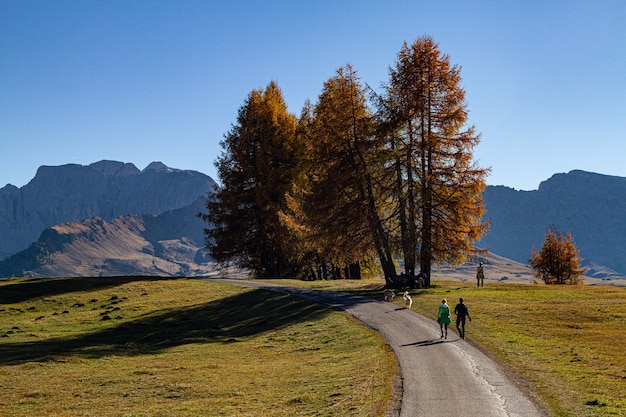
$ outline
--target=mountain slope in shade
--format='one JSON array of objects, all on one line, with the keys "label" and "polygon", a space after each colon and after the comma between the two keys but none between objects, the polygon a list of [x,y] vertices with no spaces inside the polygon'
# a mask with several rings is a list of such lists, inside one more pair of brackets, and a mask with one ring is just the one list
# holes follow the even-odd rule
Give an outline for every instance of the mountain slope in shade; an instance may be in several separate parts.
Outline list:
[{"label": "mountain slope in shade", "polygon": [[0,259],[25,248],[39,237],[44,229],[59,224],[69,222],[79,222],[92,217],[99,217],[107,221],[123,215],[134,214],[149,214],[158,215],[167,211],[190,205],[198,198],[214,191],[216,184],[209,176],[195,171],[172,169],[159,162],[153,162],[141,172],[132,164],[113,161],[101,161],[86,166],[74,164],[59,166],[41,166],[34,178],[22,188],[8,185],[0,189]]},{"label": "mountain slope in shade", "polygon": [[214,265],[204,252],[202,231],[203,223],[195,215],[203,206],[203,199],[199,198],[193,205],[164,213],[159,216],[149,215],[125,215],[106,221],[98,216],[81,222],[68,222],[48,228],[41,235],[39,240],[24,250],[0,262],[0,277],[16,276],[47,277],[137,275],[164,276],[194,276],[205,275],[213,270]]},{"label": "mountain slope in shade", "polygon": [[564,233],[570,231],[583,259],[583,265],[591,267],[588,275],[612,278],[626,278],[626,178],[598,174],[576,170],[565,174],[556,174],[548,180],[541,183],[537,191],[519,191],[503,186],[488,186],[483,195],[487,210],[487,217],[491,222],[489,234],[482,239],[479,246],[521,263],[526,263],[531,256],[533,246],[539,250],[542,246],[549,227],[553,227]]}]

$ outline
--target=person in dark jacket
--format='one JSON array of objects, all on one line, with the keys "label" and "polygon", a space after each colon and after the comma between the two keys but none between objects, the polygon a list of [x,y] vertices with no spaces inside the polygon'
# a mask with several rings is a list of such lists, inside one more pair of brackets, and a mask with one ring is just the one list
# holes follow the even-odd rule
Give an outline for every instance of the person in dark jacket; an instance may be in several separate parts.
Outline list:
[{"label": "person in dark jacket", "polygon": [[470,322],[472,320],[467,306],[464,303],[464,299],[460,298],[458,303],[455,307],[454,312],[456,316],[456,326],[460,336],[463,340],[465,337],[465,328],[466,318],[469,318]]},{"label": "person in dark jacket", "polygon": [[484,269],[483,262],[480,262],[478,267],[477,270],[477,276],[476,274],[477,282],[477,287],[484,287]]}]

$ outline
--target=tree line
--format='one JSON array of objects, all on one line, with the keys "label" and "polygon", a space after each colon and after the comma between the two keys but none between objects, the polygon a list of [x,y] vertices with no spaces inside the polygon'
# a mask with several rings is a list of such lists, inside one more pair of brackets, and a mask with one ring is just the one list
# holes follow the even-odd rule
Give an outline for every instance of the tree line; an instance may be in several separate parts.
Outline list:
[{"label": "tree line", "polygon": [[389,71],[389,78],[379,93],[366,86],[351,65],[342,66],[325,82],[316,103],[306,102],[299,116],[289,113],[280,88],[273,80],[265,89],[253,90],[239,109],[236,121],[220,143],[222,152],[215,162],[221,186],[206,202],[207,212],[199,214],[209,225],[204,231],[206,247],[214,259],[250,269],[256,277],[360,278],[364,271],[381,270],[388,286],[404,285],[421,273],[428,285],[434,263],[458,264],[482,253],[474,244],[489,230],[482,195],[489,170],[474,162],[473,151],[481,139],[474,126],[468,124],[468,110],[458,64],[454,66],[431,37],[425,36],[410,44],[404,43]]}]

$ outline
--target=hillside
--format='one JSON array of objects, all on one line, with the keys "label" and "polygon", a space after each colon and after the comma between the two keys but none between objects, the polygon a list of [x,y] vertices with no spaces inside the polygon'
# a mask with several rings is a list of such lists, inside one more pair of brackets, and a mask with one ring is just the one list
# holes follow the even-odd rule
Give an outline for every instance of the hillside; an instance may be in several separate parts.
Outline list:
[{"label": "hillside", "polygon": [[66,222],[78,222],[94,217],[108,221],[120,216],[132,214],[149,214],[156,215],[193,204],[199,197],[205,197],[216,188],[216,183],[207,175],[194,171],[172,169],[159,162],[153,162],[141,171],[132,164],[113,161],[101,161],[87,166],[72,164],[60,166],[41,166],[34,177],[27,185],[20,188],[8,185],[0,189],[0,260],[23,249],[38,239],[44,229]]},{"label": "hillside", "polygon": [[[491,252],[486,257],[481,259],[485,264],[485,283],[500,283],[531,284],[537,282],[542,282],[535,277],[532,270],[528,264],[516,261]],[[434,266],[432,274],[432,280],[448,280],[466,282],[475,285],[476,267],[476,262],[468,262],[458,267],[451,268],[444,265]],[[596,265],[592,265],[587,274],[582,278],[586,285],[609,285],[622,287],[626,286],[626,281],[625,277],[616,273]]]},{"label": "hillside", "polygon": [[[347,316],[297,297],[192,279],[124,278],[77,278],[46,280],[0,280],[0,385],[2,389],[0,415],[13,417],[52,416],[78,417],[163,416],[190,417],[221,415],[226,416],[311,416],[328,407],[329,399],[336,405],[329,414],[354,417],[379,415],[370,411],[387,402],[390,395],[395,359],[387,343],[372,330]],[[359,395],[352,395],[357,386]]]},{"label": "hillside", "polygon": [[626,195],[626,178],[610,176],[576,170],[565,174],[557,174],[540,184],[537,191],[519,191],[503,186],[488,186],[484,193],[487,215],[491,222],[489,234],[482,239],[479,245],[505,257],[523,263],[531,256],[533,247],[540,249],[549,226],[556,228],[564,233],[570,230],[583,259],[583,264],[590,267],[589,275],[601,278],[626,278]]},{"label": "hillside", "polygon": [[205,254],[203,247],[203,222],[195,216],[203,207],[204,199],[199,198],[192,205],[163,213],[159,216],[149,215],[126,215],[106,221],[99,217],[94,217],[81,222],[69,222],[47,228],[41,235],[38,240],[26,249],[0,262],[0,277],[22,276],[41,277],[136,275],[157,276],[192,276],[205,275],[213,270],[213,264]]}]

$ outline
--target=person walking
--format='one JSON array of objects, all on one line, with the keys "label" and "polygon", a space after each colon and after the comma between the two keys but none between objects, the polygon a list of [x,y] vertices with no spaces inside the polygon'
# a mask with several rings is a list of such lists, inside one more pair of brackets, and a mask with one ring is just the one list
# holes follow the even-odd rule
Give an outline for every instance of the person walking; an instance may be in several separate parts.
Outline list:
[{"label": "person walking", "polygon": [[477,270],[477,276],[476,274],[477,282],[477,287],[484,287],[484,271],[483,262],[480,262],[478,267]]},{"label": "person walking", "polygon": [[472,320],[467,306],[464,303],[464,299],[460,297],[459,302],[455,307],[454,312],[456,316],[456,327],[458,331],[461,338],[464,339],[465,337],[465,330],[466,318],[469,318],[470,322]]},{"label": "person walking", "polygon": [[[438,308],[438,321],[440,325],[441,333],[441,337],[447,339],[448,329],[448,325],[451,323],[450,308],[447,303],[447,299],[443,299],[441,304]],[[443,333],[445,328],[445,334]]]}]

